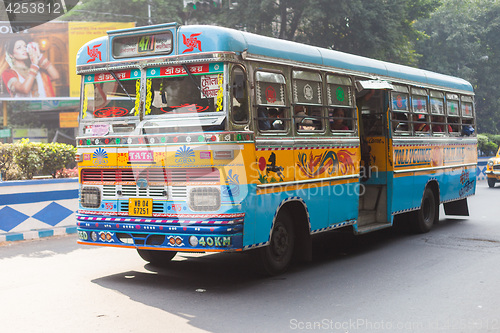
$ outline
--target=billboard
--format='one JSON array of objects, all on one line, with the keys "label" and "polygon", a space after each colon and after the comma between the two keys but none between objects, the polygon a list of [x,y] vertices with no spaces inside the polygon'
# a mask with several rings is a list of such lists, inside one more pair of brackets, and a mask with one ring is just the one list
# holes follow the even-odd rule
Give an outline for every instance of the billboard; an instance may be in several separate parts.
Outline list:
[{"label": "billboard", "polygon": [[54,101],[68,99],[78,100],[80,96],[80,79],[76,72],[76,55],[80,47],[87,42],[100,36],[104,36],[110,30],[134,27],[135,23],[113,22],[49,22],[14,34],[8,21],[0,22],[0,100],[21,100],[34,101],[44,106],[39,108],[40,111],[54,110],[40,101],[47,100]]}]

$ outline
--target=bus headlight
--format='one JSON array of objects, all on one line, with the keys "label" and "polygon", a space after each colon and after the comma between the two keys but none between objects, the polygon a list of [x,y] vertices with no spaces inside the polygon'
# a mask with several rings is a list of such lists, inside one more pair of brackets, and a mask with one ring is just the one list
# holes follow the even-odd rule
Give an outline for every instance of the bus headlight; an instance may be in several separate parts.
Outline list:
[{"label": "bus headlight", "polygon": [[219,209],[221,204],[221,197],[220,190],[216,188],[212,187],[199,187],[191,190],[189,198],[189,207],[194,211],[215,211]]},{"label": "bus headlight", "polygon": [[101,203],[101,196],[99,188],[95,187],[83,187],[81,191],[81,198],[80,202],[82,207],[89,208],[99,208]]}]

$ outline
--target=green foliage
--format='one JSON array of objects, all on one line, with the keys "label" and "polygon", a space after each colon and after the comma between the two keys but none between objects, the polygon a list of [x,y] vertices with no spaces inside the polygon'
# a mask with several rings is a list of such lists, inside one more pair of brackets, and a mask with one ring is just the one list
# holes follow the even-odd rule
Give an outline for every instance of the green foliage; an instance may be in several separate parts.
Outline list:
[{"label": "green foliage", "polygon": [[477,117],[478,132],[499,133],[500,113],[500,93],[498,77],[500,76],[500,27],[500,2],[492,0],[444,0],[442,6],[427,19],[419,21],[416,26],[427,34],[427,38],[419,40],[416,46],[417,52],[423,55],[418,66],[423,68],[463,78],[471,82],[476,94],[475,101]]},{"label": "green foliage", "polygon": [[12,152],[12,145],[8,144],[4,144],[0,143],[0,173],[1,179],[6,180],[7,178],[7,171],[11,166],[13,162],[13,158],[14,154]]},{"label": "green foliage", "polygon": [[411,65],[415,65],[420,55],[414,51],[414,42],[423,35],[413,26],[416,19],[428,17],[441,3],[437,0],[417,0],[413,1],[383,0],[370,1],[362,0],[343,0],[339,1],[315,0],[307,9],[302,30],[297,41],[305,42],[323,47],[330,47],[337,50],[398,63]]},{"label": "green foliage", "polygon": [[12,149],[12,145],[8,144],[4,144],[0,143],[0,170],[5,171],[8,166],[12,164],[13,158]]},{"label": "green foliage", "polygon": [[[21,142],[13,144],[0,144],[0,172],[2,172],[4,180],[21,179],[31,179],[36,175],[50,175],[55,178],[58,171],[73,166],[76,152],[76,148],[70,145],[59,143],[35,143],[31,142],[27,139],[23,139]],[[62,172],[62,175],[70,173]]]},{"label": "green foliage", "polygon": [[21,170],[23,177],[27,179],[32,179],[35,174],[42,169],[43,165],[43,161],[41,155],[41,143],[32,143],[27,139],[23,139],[21,142],[14,144],[14,160]]},{"label": "green foliage", "polygon": [[414,43],[424,35],[415,28],[414,24],[417,19],[428,17],[440,4],[440,0],[414,0],[410,1],[390,0],[237,0],[237,5],[233,7],[229,5],[229,1],[222,1],[221,7],[216,9],[199,6],[195,9],[191,6],[184,8],[182,0],[135,0],[129,1],[107,0],[84,0],[61,19],[68,20],[101,21],[136,21],[138,26],[149,24],[147,5],[151,4],[151,24],[178,22],[182,24],[214,24],[278,38],[297,41],[379,59],[406,64],[416,64],[420,55],[414,50]]},{"label": "green foliage", "polygon": [[485,134],[481,134],[477,136],[478,142],[478,150],[482,152],[482,154],[486,156],[490,156],[495,155],[497,151],[500,144],[500,135]]},{"label": "green foliage", "polygon": [[[151,24],[157,24],[171,22],[185,23],[189,16],[189,12],[184,9],[182,0],[131,0],[127,1],[115,0],[83,0],[72,10],[61,18],[61,20],[70,21],[90,21],[135,22],[139,26],[150,24],[149,20],[151,19]],[[151,18],[148,17],[148,4],[151,5]]]},{"label": "green foliage", "polygon": [[46,175],[50,174],[55,179],[57,171],[62,169],[68,166],[74,162],[76,150],[73,146],[65,144],[59,143],[52,143],[50,144],[42,144],[41,151],[41,156],[43,163],[43,167],[41,171],[42,174]]}]

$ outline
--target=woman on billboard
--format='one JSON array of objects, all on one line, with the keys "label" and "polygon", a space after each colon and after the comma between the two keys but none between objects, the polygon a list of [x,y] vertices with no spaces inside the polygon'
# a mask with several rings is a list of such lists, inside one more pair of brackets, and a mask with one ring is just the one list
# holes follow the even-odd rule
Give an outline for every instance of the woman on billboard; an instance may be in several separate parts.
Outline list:
[{"label": "woman on billboard", "polygon": [[51,82],[60,78],[59,72],[41,52],[38,44],[34,42],[27,43],[24,39],[16,39],[11,41],[6,45],[5,54],[5,60],[9,67],[2,72],[2,79],[9,92],[12,97],[29,97],[34,98],[55,97],[54,89]]}]

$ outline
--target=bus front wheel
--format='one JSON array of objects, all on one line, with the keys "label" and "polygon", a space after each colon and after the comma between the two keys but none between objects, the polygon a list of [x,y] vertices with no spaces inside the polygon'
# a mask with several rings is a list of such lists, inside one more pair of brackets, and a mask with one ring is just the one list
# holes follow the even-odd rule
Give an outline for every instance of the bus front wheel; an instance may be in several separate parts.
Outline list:
[{"label": "bus front wheel", "polygon": [[289,214],[283,211],[278,216],[272,231],[270,243],[266,246],[260,249],[261,251],[261,258],[265,271],[271,275],[277,275],[285,272],[289,265],[292,259],[294,244],[294,239],[295,235],[292,221]]},{"label": "bus front wheel", "polygon": [[147,250],[143,250],[137,249],[137,251],[141,258],[146,261],[156,266],[165,266],[169,264],[176,254],[178,252],[172,251],[163,251]]},{"label": "bus front wheel", "polygon": [[439,220],[439,204],[436,199],[434,191],[431,188],[427,187],[424,192],[422,199],[422,203],[420,209],[414,212],[413,224],[413,228],[415,232],[420,233],[425,233],[431,230],[432,226]]}]

